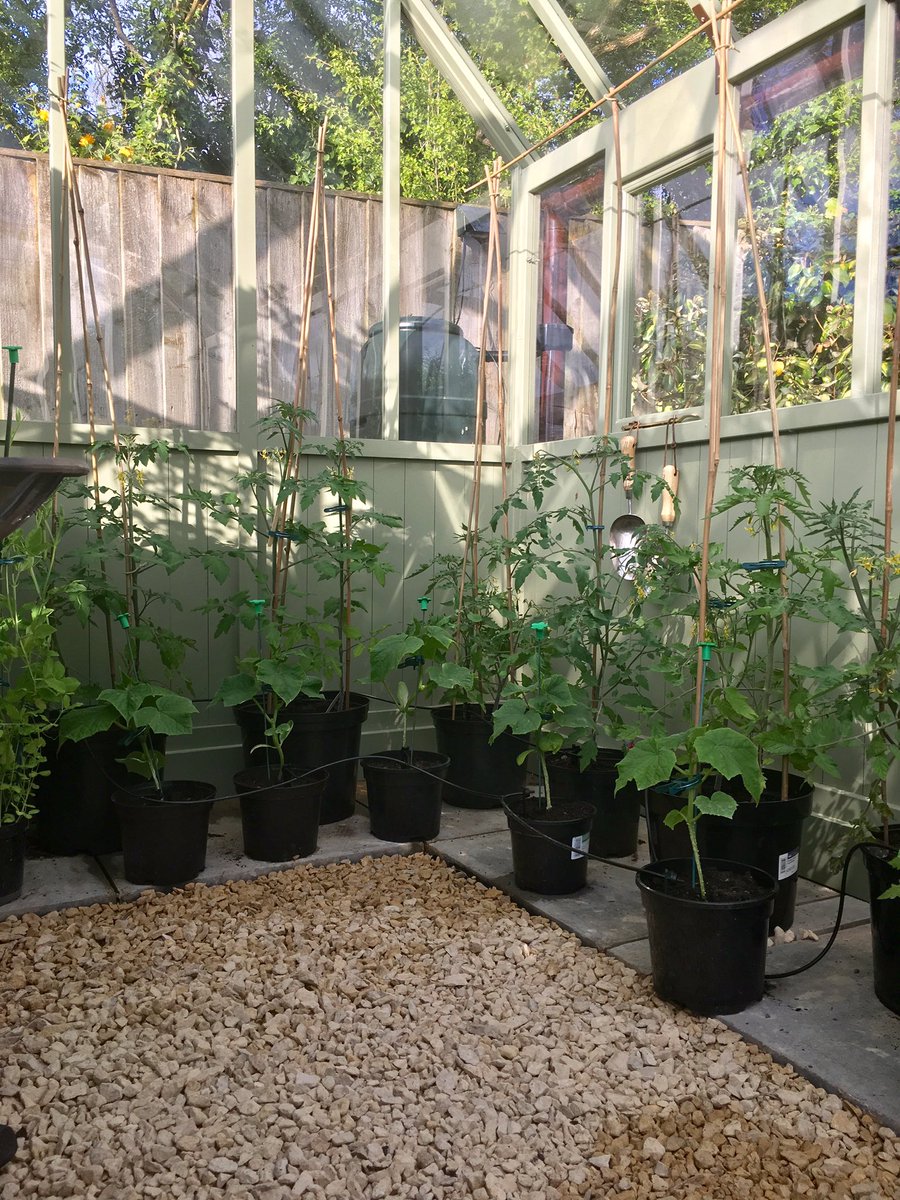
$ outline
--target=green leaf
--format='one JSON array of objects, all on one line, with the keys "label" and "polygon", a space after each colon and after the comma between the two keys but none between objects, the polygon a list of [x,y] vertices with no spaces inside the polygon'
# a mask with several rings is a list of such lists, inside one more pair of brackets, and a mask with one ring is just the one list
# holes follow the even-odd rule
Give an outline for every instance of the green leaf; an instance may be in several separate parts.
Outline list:
[{"label": "green leaf", "polygon": [[230,677],[223,681],[214,698],[217,702],[229,707],[234,707],[252,699],[258,694],[259,688],[256,678],[248,674],[241,673]]},{"label": "green leaf", "polygon": [[727,779],[732,779],[739,775],[752,798],[758,799],[762,792],[765,781],[759,766],[757,749],[751,740],[739,731],[728,728],[714,728],[700,734],[694,742],[694,748],[701,762],[707,764]]},{"label": "green leaf", "polygon": [[474,676],[472,670],[457,663],[443,662],[436,668],[432,668],[428,673],[429,681],[438,687],[447,690],[457,689],[466,691],[472,688],[474,684]]},{"label": "green leaf", "polygon": [[650,737],[640,741],[626,753],[619,765],[616,792],[622,789],[628,781],[633,781],[640,791],[670,779],[675,768],[677,759],[669,738]]},{"label": "green leaf", "polygon": [[883,899],[887,900],[892,899],[896,899],[900,900],[900,884],[892,884],[879,895],[877,899]]},{"label": "green leaf", "polygon": [[78,706],[71,708],[61,715],[59,723],[59,734],[60,744],[70,741],[77,742],[110,728],[117,722],[118,715],[112,707],[106,704],[94,704],[96,705]]},{"label": "green leaf", "polygon": [[664,823],[668,828],[673,829],[682,823],[687,823],[688,819],[684,810],[680,809],[672,809],[664,816]]},{"label": "green leaf", "polygon": [[703,814],[718,816],[730,820],[737,808],[737,803],[732,797],[721,791],[716,791],[710,796],[698,795],[695,800],[695,807],[697,811]]},{"label": "green leaf", "polygon": [[176,735],[190,733],[192,728],[192,719],[197,710],[190,700],[173,692],[160,692],[155,698],[155,705],[142,707],[134,716],[135,727],[145,727],[156,733]]},{"label": "green leaf", "polygon": [[375,682],[382,682],[392,672],[397,669],[402,661],[409,656],[417,654],[423,647],[423,638],[404,633],[390,635],[379,640],[370,652],[370,677]]},{"label": "green leaf", "polygon": [[514,697],[503,702],[495,711],[493,715],[493,731],[492,740],[508,727],[514,734],[527,734],[539,729],[542,723],[542,717],[540,713],[528,706],[524,700],[518,697]]},{"label": "green leaf", "polygon": [[259,680],[266,685],[286,704],[290,703],[302,692],[306,695],[320,691],[318,680],[311,680],[308,672],[298,666],[293,666],[269,659],[263,659],[258,663],[257,672]]},{"label": "green leaf", "polygon": [[758,715],[739,690],[733,687],[726,687],[724,694],[725,698],[729,706],[736,717],[751,721],[755,721]]}]

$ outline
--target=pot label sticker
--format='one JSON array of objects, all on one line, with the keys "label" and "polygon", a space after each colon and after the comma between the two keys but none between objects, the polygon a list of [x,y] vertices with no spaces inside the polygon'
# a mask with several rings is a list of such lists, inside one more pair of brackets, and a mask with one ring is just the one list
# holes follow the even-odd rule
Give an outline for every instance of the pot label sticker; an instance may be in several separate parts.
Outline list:
[{"label": "pot label sticker", "polygon": [[778,873],[777,877],[779,881],[789,878],[798,872],[799,860],[799,848],[779,856],[778,863]]},{"label": "pot label sticker", "polygon": [[587,851],[589,847],[590,834],[586,834],[577,836],[572,839],[572,845],[571,860],[581,859],[584,855],[581,852]]}]

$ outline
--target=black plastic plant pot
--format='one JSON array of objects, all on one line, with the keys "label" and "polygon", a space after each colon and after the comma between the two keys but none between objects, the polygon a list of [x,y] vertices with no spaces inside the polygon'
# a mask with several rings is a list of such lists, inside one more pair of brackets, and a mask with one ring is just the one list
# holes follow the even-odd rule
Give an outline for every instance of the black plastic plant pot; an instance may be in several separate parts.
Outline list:
[{"label": "black plastic plant pot", "polygon": [[[670,811],[683,808],[686,802],[684,794],[674,794],[661,788],[650,788],[645,794],[645,810],[650,856],[654,860],[691,857],[692,851],[687,826],[683,822],[672,828],[665,824],[665,818]],[[696,828],[701,856],[705,851],[704,835],[708,817],[704,815],[698,820]]]},{"label": "black plastic plant pot", "polygon": [[501,807],[502,798],[520,794],[525,783],[526,763],[518,764],[517,759],[528,745],[526,741],[505,731],[492,744],[490,740],[493,730],[491,705],[484,710],[475,705],[460,704],[436,707],[431,710],[435,728],[437,751],[450,759],[444,791],[444,801],[457,807],[475,809],[492,809]]},{"label": "black plastic plant pot", "polygon": [[388,750],[362,759],[362,768],[366,783],[371,834],[378,839],[394,842],[423,842],[435,839],[440,831],[442,793],[450,758],[444,754],[415,751],[410,762],[406,752]]},{"label": "black plastic plant pot", "polygon": [[735,780],[727,783],[722,788],[733,796],[739,805],[731,819],[709,816],[703,818],[704,851],[711,856],[747,864],[759,868],[775,878],[778,887],[769,929],[790,929],[794,919],[803,823],[812,811],[813,785],[796,774],[789,774],[787,799],[781,799],[781,772],[767,769],[764,773],[766,784],[758,804],[753,802]]},{"label": "black plastic plant pot", "polygon": [[0,823],[0,905],[8,903],[20,897],[23,889],[28,823],[24,818],[13,822]]},{"label": "black plastic plant pot", "polygon": [[583,889],[587,883],[587,858],[583,852],[588,850],[594,810],[590,804],[578,801],[554,802],[550,810],[533,797],[522,797],[508,802],[507,822],[510,830],[515,885],[519,888],[544,895],[568,895]]},{"label": "black plastic plant pot", "polygon": [[176,781],[164,782],[161,799],[152,783],[147,783],[114,792],[113,799],[121,826],[125,879],[132,883],[174,886],[195,879],[205,868],[209,819],[216,788],[205,781]]},{"label": "black plastic plant pot", "polygon": [[[113,791],[139,785],[144,781],[129,772],[120,760],[133,748],[133,738],[122,729],[114,728],[96,733],[81,741],[58,744],[55,731],[45,745],[48,774],[40,780],[35,802],[39,810],[36,826],[37,839],[41,849],[50,854],[64,856],[85,853],[95,855],[115,853],[121,849],[120,825],[112,801]],[[165,735],[152,735],[153,746],[161,753],[165,752],[166,739]]]},{"label": "black plastic plant pot", "polygon": [[693,885],[693,860],[678,859],[662,860],[641,869],[636,876],[647,921],[654,989],[660,998],[701,1015],[737,1013],[759,1001],[763,994],[769,922],[776,890],[775,880],[765,872],[751,866],[707,858],[703,864],[709,899],[703,900]]},{"label": "black plastic plant pot", "polygon": [[[323,699],[298,699],[283,709],[281,720],[291,720],[293,727],[284,744],[285,759],[294,768],[305,772],[325,767],[329,777],[322,800],[320,824],[329,824],[351,817],[355,810],[356,783],[362,728],[368,714],[369,700],[363,695],[350,693],[350,707],[343,709],[341,693],[326,692]],[[250,753],[264,741],[264,720],[255,703],[249,701],[234,710],[242,735],[245,766],[267,765],[267,751],[263,748]]]},{"label": "black plastic plant pot", "polygon": [[250,767],[234,775],[234,785],[240,800],[244,853],[251,859],[269,862],[283,862],[312,855],[317,847],[322,798],[328,782],[328,772],[322,769],[306,775],[296,769],[287,768],[279,781],[277,770],[271,771],[265,766]]},{"label": "black plastic plant pot", "polygon": [[601,749],[591,764],[583,771],[579,768],[577,754],[561,754],[548,758],[547,765],[553,802],[571,800],[583,801],[593,806],[595,814],[591,829],[590,852],[605,857],[623,857],[635,854],[637,849],[641,794],[631,782],[616,794],[617,765],[624,755],[622,751]]},{"label": "black plastic plant pot", "polygon": [[883,892],[892,885],[900,885],[900,870],[890,865],[900,849],[900,825],[890,826],[890,845],[864,845],[863,852],[869,878],[871,931],[872,935],[874,988],[877,999],[893,1013],[900,1015],[900,898],[879,899]]}]

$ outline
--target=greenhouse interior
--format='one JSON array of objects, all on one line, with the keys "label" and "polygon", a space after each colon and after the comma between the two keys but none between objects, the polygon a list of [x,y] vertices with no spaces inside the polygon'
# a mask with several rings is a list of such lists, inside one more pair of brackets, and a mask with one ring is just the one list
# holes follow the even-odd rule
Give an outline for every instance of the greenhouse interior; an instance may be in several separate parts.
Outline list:
[{"label": "greenhouse interior", "polygon": [[900,517],[894,513],[900,333],[900,15],[889,0],[49,0],[6,0],[0,12],[0,423],[0,1198],[457,1200],[897,1200],[900,1194]]}]

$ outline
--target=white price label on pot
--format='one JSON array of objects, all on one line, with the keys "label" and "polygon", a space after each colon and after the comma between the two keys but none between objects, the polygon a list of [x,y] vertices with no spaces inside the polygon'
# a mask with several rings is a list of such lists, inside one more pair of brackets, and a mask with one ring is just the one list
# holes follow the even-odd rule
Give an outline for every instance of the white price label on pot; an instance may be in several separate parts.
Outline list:
[{"label": "white price label on pot", "polygon": [[799,848],[779,856],[778,865],[778,881],[789,878],[798,872],[799,860]]},{"label": "white price label on pot", "polygon": [[589,834],[575,836],[572,840],[572,845],[571,860],[579,859],[583,857],[583,852],[588,850],[590,838]]}]

